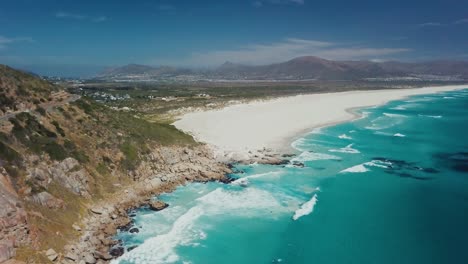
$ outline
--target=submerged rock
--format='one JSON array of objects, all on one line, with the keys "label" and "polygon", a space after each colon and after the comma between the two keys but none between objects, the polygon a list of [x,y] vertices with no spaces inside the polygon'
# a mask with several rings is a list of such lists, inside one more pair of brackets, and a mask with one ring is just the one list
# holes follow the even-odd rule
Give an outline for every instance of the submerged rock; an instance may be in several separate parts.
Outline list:
[{"label": "submerged rock", "polygon": [[132,227],[129,231],[129,233],[139,233],[139,229],[135,227],[133,229]]},{"label": "submerged rock", "polygon": [[109,252],[110,255],[114,257],[119,257],[123,255],[124,253],[124,248],[120,246],[116,246],[116,247],[111,248]]}]

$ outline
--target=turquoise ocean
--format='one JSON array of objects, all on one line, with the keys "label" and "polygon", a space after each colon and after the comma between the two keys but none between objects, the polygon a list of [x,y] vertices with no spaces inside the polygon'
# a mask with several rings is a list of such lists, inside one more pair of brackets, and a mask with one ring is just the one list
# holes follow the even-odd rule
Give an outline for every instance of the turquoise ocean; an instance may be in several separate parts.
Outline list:
[{"label": "turquoise ocean", "polygon": [[315,129],[292,143],[296,156],[286,165],[237,165],[231,176],[238,179],[229,184],[217,183],[196,183],[181,187],[172,193],[164,194],[159,197],[171,206],[157,213],[143,207],[131,213],[139,233],[119,232],[116,237],[126,249],[126,253],[112,263],[181,263],[208,264],[315,263],[319,264],[338,263],[401,263],[468,263],[468,89],[428,95],[421,95],[390,102],[382,106],[357,110],[363,118],[329,127]]}]

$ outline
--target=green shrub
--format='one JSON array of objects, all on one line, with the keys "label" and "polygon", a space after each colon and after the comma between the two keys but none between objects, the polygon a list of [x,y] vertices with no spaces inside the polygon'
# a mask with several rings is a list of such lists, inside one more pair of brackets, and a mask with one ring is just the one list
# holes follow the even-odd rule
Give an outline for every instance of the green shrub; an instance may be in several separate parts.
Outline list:
[{"label": "green shrub", "polygon": [[17,161],[21,160],[21,157],[18,152],[11,148],[7,145],[0,141],[0,159],[11,162],[13,161]]}]

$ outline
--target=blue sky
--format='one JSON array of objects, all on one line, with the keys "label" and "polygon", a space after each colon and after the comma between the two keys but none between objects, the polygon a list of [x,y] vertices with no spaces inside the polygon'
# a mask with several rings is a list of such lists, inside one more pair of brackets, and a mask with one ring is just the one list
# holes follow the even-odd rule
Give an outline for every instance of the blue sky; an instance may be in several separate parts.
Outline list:
[{"label": "blue sky", "polygon": [[355,1],[269,0],[205,1],[183,0],[136,0],[130,1],[108,0],[95,1],[81,0],[0,0],[0,63],[33,70],[41,73],[69,75],[89,73],[103,67],[132,63],[197,67],[211,67],[219,65],[226,61],[249,64],[263,64],[284,61],[298,56],[311,55],[340,60],[389,60],[393,59],[415,61],[439,59],[468,59],[468,1],[437,1],[433,0],[421,1]]}]

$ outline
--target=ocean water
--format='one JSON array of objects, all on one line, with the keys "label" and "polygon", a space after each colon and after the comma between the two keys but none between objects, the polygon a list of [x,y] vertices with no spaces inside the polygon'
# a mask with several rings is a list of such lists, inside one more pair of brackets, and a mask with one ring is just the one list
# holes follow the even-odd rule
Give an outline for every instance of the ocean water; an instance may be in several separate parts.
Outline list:
[{"label": "ocean water", "polygon": [[287,166],[256,165],[236,166],[237,172],[231,176],[239,179],[230,184],[215,183],[191,184],[159,197],[171,205],[159,213],[142,208],[134,212],[134,221],[139,233],[122,232],[117,235],[127,250],[137,246],[112,263],[191,263],[195,264],[284,263],[425,263],[468,263],[468,89],[431,95],[423,95],[391,102],[383,106],[359,110],[363,118],[350,122],[315,130],[292,143],[298,154]]}]

